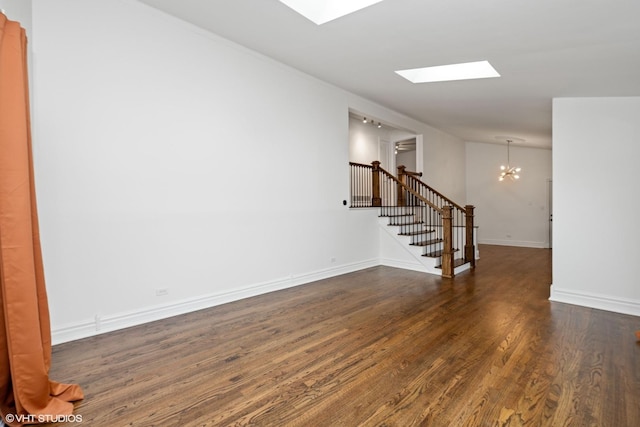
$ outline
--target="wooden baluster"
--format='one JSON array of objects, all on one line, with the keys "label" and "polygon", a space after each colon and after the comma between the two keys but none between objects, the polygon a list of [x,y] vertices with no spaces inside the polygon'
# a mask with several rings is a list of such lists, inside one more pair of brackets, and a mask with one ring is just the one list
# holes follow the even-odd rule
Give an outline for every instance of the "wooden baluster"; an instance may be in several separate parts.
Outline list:
[{"label": "wooden baluster", "polygon": [[470,262],[471,267],[474,268],[475,266],[475,257],[474,232],[474,205],[465,205],[465,213],[465,232],[466,236],[465,247],[465,262]]},{"label": "wooden baluster", "polygon": [[372,164],[373,168],[372,169],[372,206],[377,207],[382,206],[382,200],[380,196],[380,161],[373,161]]},{"label": "wooden baluster", "polygon": [[406,184],[405,170],[406,168],[403,164],[397,167],[398,171],[398,175],[397,175],[399,183],[397,185],[397,206],[406,206],[405,192],[400,182]]},{"label": "wooden baluster", "polygon": [[442,264],[442,276],[446,278],[454,278],[454,268],[453,247],[452,236],[453,232],[452,221],[452,214],[453,206],[447,205],[443,207],[442,221],[443,225],[443,241]]}]

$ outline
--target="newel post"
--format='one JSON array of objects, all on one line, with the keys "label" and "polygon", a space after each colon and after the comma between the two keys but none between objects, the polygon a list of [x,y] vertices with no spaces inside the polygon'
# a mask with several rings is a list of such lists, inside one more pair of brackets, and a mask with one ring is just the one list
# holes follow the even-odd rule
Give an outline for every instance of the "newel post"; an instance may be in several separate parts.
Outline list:
[{"label": "newel post", "polygon": [[399,182],[397,185],[397,206],[406,206],[405,192],[402,185],[400,183],[406,184],[406,174],[405,172],[406,168],[403,164],[397,167],[398,171],[397,177]]},{"label": "newel post", "polygon": [[443,240],[442,263],[442,276],[446,278],[453,278],[454,276],[453,240],[452,213],[453,207],[449,205],[443,206],[443,213],[442,217],[443,223]]},{"label": "newel post", "polygon": [[372,200],[371,205],[375,207],[382,206],[382,200],[380,196],[380,161],[372,161]]},{"label": "newel post", "polygon": [[475,256],[474,233],[474,205],[465,205],[465,247],[464,251],[465,257],[464,261],[469,262],[471,267],[474,268],[475,266]]}]

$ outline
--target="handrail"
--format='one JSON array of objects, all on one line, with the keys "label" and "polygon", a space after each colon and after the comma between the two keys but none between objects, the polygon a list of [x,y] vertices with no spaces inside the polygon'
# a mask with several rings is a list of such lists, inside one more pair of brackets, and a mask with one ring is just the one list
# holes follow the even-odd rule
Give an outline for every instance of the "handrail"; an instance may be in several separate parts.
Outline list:
[{"label": "handrail", "polygon": [[404,183],[399,180],[394,176],[384,169],[379,166],[379,170],[383,172],[387,177],[394,181],[404,189],[409,192],[420,200],[428,205],[442,215],[445,211],[425,198],[413,189],[408,186]]},{"label": "handrail", "polygon": [[372,168],[374,167],[370,164],[365,164],[354,162],[349,162],[349,165],[354,166],[358,166],[363,167]]},{"label": "handrail", "polygon": [[428,185],[421,180],[416,178],[412,175],[408,174],[417,184],[423,187],[424,187],[433,193],[441,198],[449,204],[458,209],[466,213],[466,209],[453,201]]}]

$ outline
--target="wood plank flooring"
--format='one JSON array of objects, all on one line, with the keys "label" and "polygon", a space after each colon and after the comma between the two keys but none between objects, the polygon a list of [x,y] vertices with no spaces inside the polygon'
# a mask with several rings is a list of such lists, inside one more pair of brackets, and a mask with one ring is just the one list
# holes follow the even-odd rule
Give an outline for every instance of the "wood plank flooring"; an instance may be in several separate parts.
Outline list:
[{"label": "wood plank flooring", "polygon": [[56,381],[81,383],[87,397],[75,407],[85,426],[338,426],[574,426],[623,427],[640,425],[640,349],[633,332],[640,327],[640,318],[547,301],[551,279],[551,250],[481,245],[477,269],[449,279],[388,267],[377,267],[132,328],[54,347],[51,377]]}]

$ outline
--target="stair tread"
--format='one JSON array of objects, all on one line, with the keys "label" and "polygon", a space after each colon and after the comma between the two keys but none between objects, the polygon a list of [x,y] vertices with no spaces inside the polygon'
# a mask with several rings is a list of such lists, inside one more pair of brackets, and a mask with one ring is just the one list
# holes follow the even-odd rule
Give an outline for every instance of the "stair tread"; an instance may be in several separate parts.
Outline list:
[{"label": "stair tread", "polygon": [[[422,255],[422,256],[427,257],[434,258],[441,257],[443,254],[443,250],[438,250],[436,251],[430,252]],[[453,247],[453,252],[458,252],[459,250],[460,249],[454,248]]]},{"label": "stair tread", "polygon": [[378,216],[381,217],[386,217],[390,218],[397,217],[414,216],[415,215],[411,213],[408,213],[404,214],[382,214]]},{"label": "stair tread", "polygon": [[392,224],[387,224],[390,226],[399,226],[416,225],[422,224],[424,223],[420,221],[418,222],[412,222]]},{"label": "stair tread", "polygon": [[436,244],[441,243],[443,240],[439,238],[435,239],[433,239],[426,241],[412,243],[409,245],[416,246],[428,246]]},{"label": "stair tread", "polygon": [[412,231],[414,232],[404,233],[399,233],[399,235],[406,236],[412,236],[424,234],[429,234],[435,232],[435,230],[434,229],[428,230],[424,229],[426,230]]},{"label": "stair tread", "polygon": [[[454,259],[454,268],[456,268],[468,263],[469,262],[465,262],[464,258]],[[434,268],[441,269],[442,269],[442,265],[439,265]]]}]

